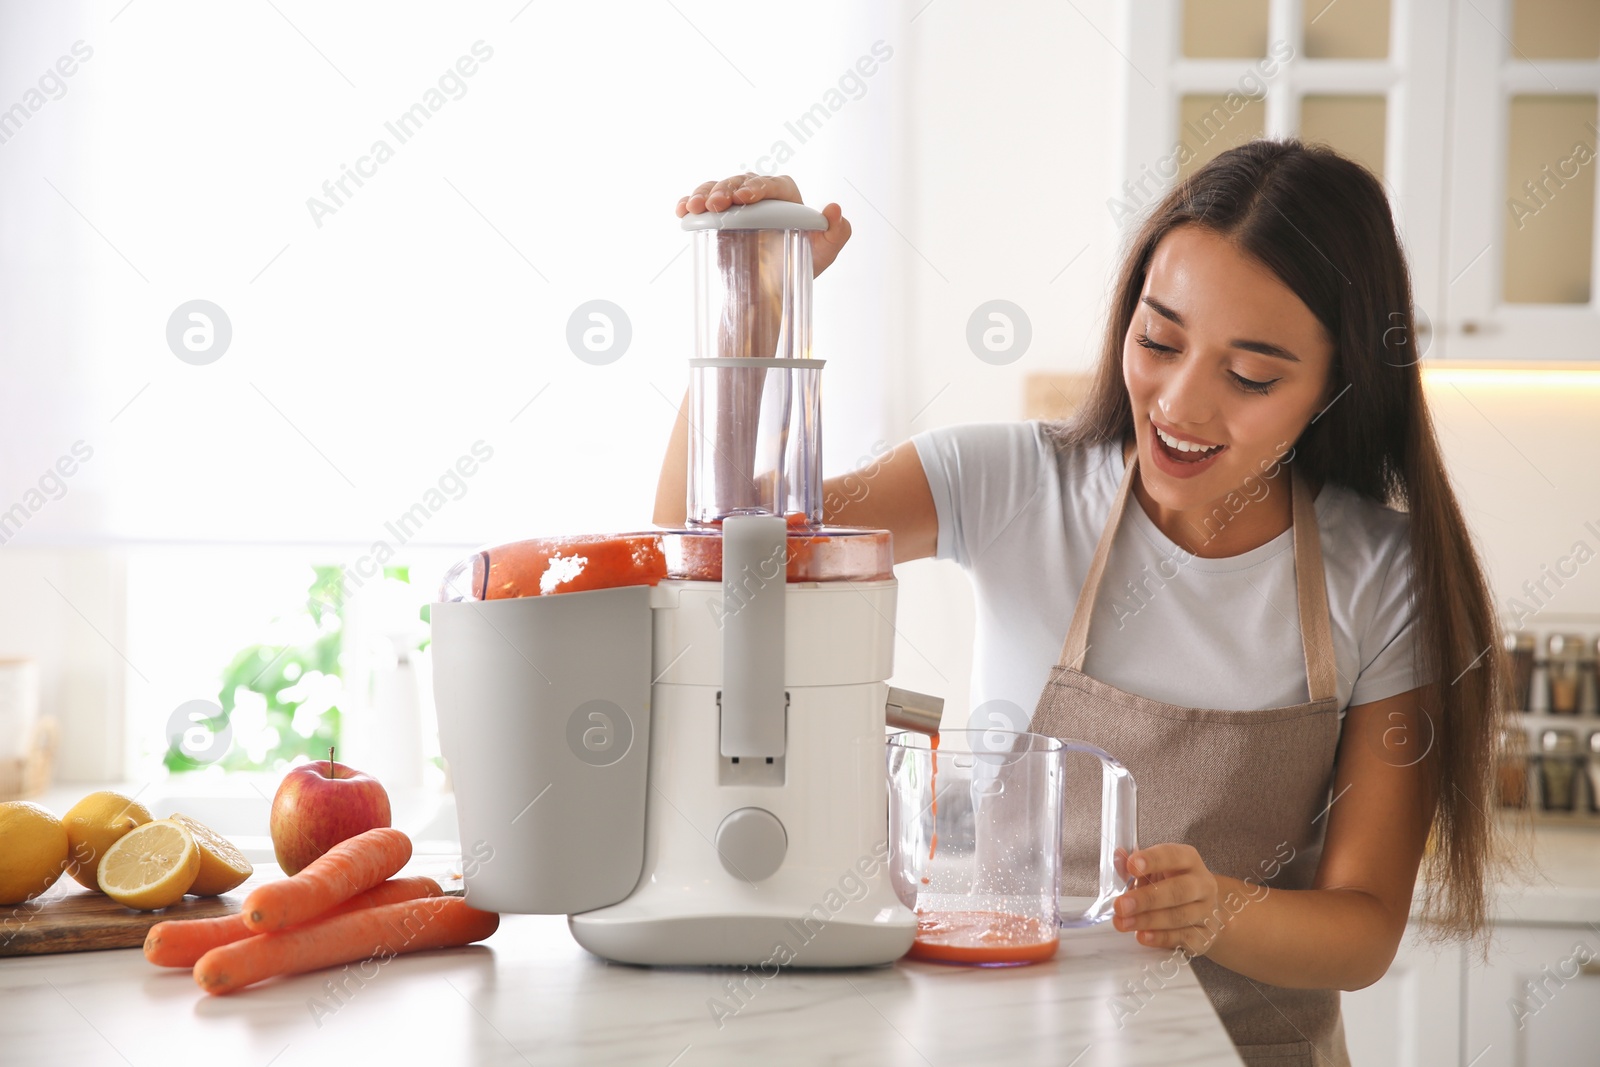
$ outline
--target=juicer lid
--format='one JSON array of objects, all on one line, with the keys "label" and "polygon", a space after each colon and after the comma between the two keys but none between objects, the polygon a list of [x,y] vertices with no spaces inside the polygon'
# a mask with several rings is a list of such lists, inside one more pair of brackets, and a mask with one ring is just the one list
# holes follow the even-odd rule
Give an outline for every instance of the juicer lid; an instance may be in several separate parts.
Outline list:
[{"label": "juicer lid", "polygon": [[709,230],[782,230],[825,231],[829,225],[821,213],[802,204],[780,200],[762,200],[751,204],[735,206],[721,212],[690,213],[681,219],[681,228],[686,231]]}]

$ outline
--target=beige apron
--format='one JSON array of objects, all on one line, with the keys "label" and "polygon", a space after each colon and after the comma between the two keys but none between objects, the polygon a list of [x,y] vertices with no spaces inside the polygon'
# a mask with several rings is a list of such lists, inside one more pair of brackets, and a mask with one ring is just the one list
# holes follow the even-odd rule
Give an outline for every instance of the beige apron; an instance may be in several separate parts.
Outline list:
[{"label": "beige apron", "polygon": [[[1340,724],[1335,693],[1335,665],[1321,551],[1312,498],[1296,468],[1291,476],[1292,522],[1299,621],[1311,701],[1300,705],[1265,710],[1237,711],[1173,706],[1123,691],[1083,674],[1090,621],[1110,550],[1133,484],[1138,461],[1131,456],[1078,601],[1060,660],[1040,696],[1030,727],[1033,732],[1086,741],[1109,752],[1129,769],[1137,784],[1137,839],[1142,847],[1165,842],[1189,843],[1213,873],[1249,880],[1252,885],[1294,890],[1310,889],[1320,860]],[[1200,955],[1190,963],[1246,1064],[1255,1067],[1348,1067],[1338,990],[1289,989],[1257,983]],[[1079,817],[1068,820],[1063,832],[1063,895],[1095,897],[1099,859],[1100,772],[1086,768],[1067,777],[1066,804]],[[1249,904],[1225,893],[1214,931]]]}]

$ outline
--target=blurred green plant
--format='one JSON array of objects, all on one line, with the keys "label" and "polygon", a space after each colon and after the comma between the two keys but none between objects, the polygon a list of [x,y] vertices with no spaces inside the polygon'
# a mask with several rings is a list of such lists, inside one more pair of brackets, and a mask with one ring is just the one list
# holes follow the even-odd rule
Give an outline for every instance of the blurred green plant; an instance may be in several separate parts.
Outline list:
[{"label": "blurred green plant", "polygon": [[[319,759],[340,742],[341,712],[336,697],[342,690],[341,660],[345,627],[342,566],[315,566],[300,615],[289,619],[275,618],[271,621],[303,636],[285,644],[251,644],[235,654],[222,672],[217,700],[222,712],[215,719],[195,723],[218,733],[232,723],[235,728],[230,749],[215,763],[228,771],[274,770],[301,758]],[[169,772],[194,771],[213,764],[196,762],[184,753],[175,737],[162,759]],[[239,737],[240,700],[250,703],[251,737]],[[409,580],[404,568],[386,568],[385,577]]]},{"label": "blurred green plant", "polygon": [[[180,749],[181,737],[171,740],[162,762],[170,772],[189,772],[216,765],[227,771],[279,770],[301,758],[320,759],[341,742],[344,636],[347,629],[345,571],[340,565],[316,566],[300,612],[288,618],[274,617],[271,624],[299,638],[278,644],[256,643],[239,650],[222,671],[217,699],[222,712],[211,720],[197,720],[194,725],[218,734],[231,724],[234,730],[229,750],[219,759],[202,763],[191,758]],[[383,578],[409,584],[409,567],[384,567]],[[421,607],[421,620],[428,621],[428,605]],[[425,637],[417,647],[427,646]]]}]

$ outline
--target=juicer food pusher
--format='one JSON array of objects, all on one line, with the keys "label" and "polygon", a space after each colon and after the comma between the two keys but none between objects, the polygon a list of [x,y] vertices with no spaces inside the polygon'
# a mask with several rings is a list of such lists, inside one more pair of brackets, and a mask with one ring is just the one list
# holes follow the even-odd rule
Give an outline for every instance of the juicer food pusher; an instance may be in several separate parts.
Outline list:
[{"label": "juicer food pusher", "polygon": [[501,912],[566,913],[574,939],[605,959],[642,964],[833,967],[883,964],[904,955],[916,934],[916,916],[897,898],[888,872],[885,715],[914,728],[936,728],[940,701],[886,686],[892,667],[896,589],[889,532],[822,526],[820,361],[810,356],[810,232],[827,228],[821,214],[790,202],[764,202],[683,219],[695,236],[696,358],[692,359],[687,529],[602,538],[521,542],[480,551],[451,570],[433,610],[435,683],[442,746],[455,778],[468,901]]}]

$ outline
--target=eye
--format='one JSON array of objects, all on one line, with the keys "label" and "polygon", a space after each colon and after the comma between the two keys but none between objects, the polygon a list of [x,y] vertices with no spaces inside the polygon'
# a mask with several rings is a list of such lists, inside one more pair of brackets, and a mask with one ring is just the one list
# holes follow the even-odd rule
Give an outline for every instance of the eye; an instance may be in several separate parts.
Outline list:
[{"label": "eye", "polygon": [[[1264,381],[1252,380],[1229,370],[1230,376],[1241,390],[1257,395],[1266,395],[1280,379],[1276,378]],[[1153,353],[1164,355],[1175,353],[1176,349],[1156,343],[1143,333],[1135,336],[1135,343]]]},{"label": "eye", "polygon": [[1260,381],[1249,379],[1230,371],[1230,375],[1241,389],[1254,394],[1263,395],[1267,394],[1275,383],[1282,379],[1273,379],[1265,381]]}]

